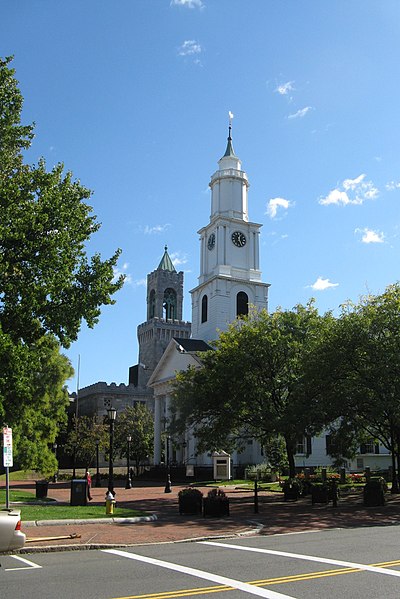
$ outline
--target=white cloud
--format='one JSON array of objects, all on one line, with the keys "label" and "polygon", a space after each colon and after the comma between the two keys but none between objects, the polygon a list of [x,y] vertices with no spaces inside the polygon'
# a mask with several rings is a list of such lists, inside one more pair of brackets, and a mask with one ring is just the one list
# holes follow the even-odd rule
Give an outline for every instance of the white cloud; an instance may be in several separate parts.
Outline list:
[{"label": "white cloud", "polygon": [[365,200],[374,199],[379,196],[379,190],[374,185],[372,181],[365,181],[366,174],[362,174],[354,179],[345,179],[342,184],[342,185],[330,191],[326,197],[321,197],[318,202],[322,205],[336,204],[337,205],[349,205],[347,204],[361,205]]},{"label": "white cloud", "polygon": [[358,185],[360,185],[365,178],[365,174],[360,174],[357,178],[353,179],[345,179],[343,182],[343,186],[345,190],[352,190],[356,189]]},{"label": "white cloud", "polygon": [[384,233],[379,231],[375,231],[367,228],[361,229],[357,228],[354,233],[361,233],[362,237],[361,241],[364,243],[383,243],[384,241]]},{"label": "white cloud", "polygon": [[147,279],[137,279],[139,280],[131,281],[130,281],[133,286],[138,287],[147,287]]},{"label": "white cloud", "polygon": [[179,252],[175,252],[170,254],[170,257],[172,262],[175,267],[179,267],[187,263],[188,261],[187,256],[184,254],[180,255],[182,254]]},{"label": "white cloud", "polygon": [[203,0],[171,0],[170,5],[171,6],[182,6],[191,9],[197,8],[202,9],[206,6],[205,5],[202,1]]},{"label": "white cloud", "polygon": [[269,200],[267,204],[267,209],[266,214],[272,219],[276,217],[279,209],[288,210],[288,208],[293,206],[295,202],[290,202],[289,200],[282,198],[275,198]]},{"label": "white cloud", "polygon": [[158,234],[163,232],[167,230],[170,226],[168,223],[163,225],[158,225],[152,226],[146,225],[144,229],[144,233],[147,234]]},{"label": "white cloud", "polygon": [[285,83],[277,86],[277,87],[274,91],[279,94],[282,95],[286,95],[290,92],[294,90],[293,83],[295,82],[291,81],[289,81]]},{"label": "white cloud", "polygon": [[392,191],[396,189],[400,189],[400,182],[392,181],[391,181],[386,184],[386,188],[388,191]]},{"label": "white cloud", "polygon": [[317,281],[308,287],[311,287],[313,290],[318,291],[323,291],[329,288],[336,287],[340,284],[336,283],[332,283],[329,279],[323,279],[322,277],[318,277]]},{"label": "white cloud", "polygon": [[178,54],[181,56],[190,56],[194,55],[199,54],[202,52],[202,48],[200,44],[194,40],[185,40],[178,50]]},{"label": "white cloud", "polygon": [[295,113],[291,114],[286,118],[291,119],[303,118],[312,108],[311,106],[307,106],[302,109],[299,110]]}]

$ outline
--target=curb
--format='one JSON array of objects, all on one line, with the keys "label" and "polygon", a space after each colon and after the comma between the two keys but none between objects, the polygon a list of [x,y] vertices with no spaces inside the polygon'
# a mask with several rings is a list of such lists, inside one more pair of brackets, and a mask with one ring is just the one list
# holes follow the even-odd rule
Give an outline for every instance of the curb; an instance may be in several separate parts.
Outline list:
[{"label": "curb", "polygon": [[154,514],[147,516],[127,518],[82,519],[72,519],[50,520],[27,521],[23,521],[23,527],[27,528],[39,526],[51,526],[74,525],[90,525],[113,524],[135,524],[141,522],[149,522],[157,520],[157,516]]}]

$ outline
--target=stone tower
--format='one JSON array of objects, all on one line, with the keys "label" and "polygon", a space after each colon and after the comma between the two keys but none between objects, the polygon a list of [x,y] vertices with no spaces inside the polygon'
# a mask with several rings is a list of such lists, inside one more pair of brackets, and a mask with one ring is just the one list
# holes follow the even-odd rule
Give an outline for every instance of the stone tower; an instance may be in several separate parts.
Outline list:
[{"label": "stone tower", "polygon": [[172,337],[176,337],[188,339],[191,333],[191,324],[182,320],[183,298],[183,271],[177,272],[168,253],[166,246],[164,253],[157,269],[147,275],[147,320],[138,326],[137,332],[139,345],[139,364],[130,369],[130,381],[141,387],[146,387],[148,381]]}]

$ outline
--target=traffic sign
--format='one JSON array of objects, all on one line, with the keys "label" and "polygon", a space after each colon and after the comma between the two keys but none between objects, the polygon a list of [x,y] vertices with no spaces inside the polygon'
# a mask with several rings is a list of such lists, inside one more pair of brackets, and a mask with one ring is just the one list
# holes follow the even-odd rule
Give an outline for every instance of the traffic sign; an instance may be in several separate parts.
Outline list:
[{"label": "traffic sign", "polygon": [[13,466],[13,459],[12,436],[12,429],[8,427],[4,427],[3,430],[3,466],[6,468]]}]

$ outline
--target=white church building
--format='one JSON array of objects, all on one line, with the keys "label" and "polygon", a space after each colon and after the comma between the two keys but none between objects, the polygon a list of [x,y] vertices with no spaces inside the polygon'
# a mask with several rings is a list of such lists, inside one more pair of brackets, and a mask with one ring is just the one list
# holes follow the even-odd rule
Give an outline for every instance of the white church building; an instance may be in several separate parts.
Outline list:
[{"label": "white church building", "polygon": [[[249,182],[240,160],[234,152],[230,125],[226,151],[218,163],[218,169],[211,177],[211,211],[209,223],[200,229],[200,272],[197,286],[191,290],[192,304],[192,335],[190,339],[175,338],[171,340],[148,382],[154,393],[154,466],[161,463],[163,444],[171,444],[164,448],[166,456],[172,456],[172,440],[162,434],[168,427],[171,387],[177,371],[186,369],[189,365],[202,367],[197,352],[207,350],[207,345],[217,338],[218,332],[226,330],[229,324],[241,315],[248,314],[249,304],[259,310],[268,308],[268,283],[263,282],[260,267],[259,238],[261,225],[250,221],[248,197]],[[295,461],[298,468],[329,466],[332,460],[328,454],[330,435],[322,434],[316,437],[299,439]],[[374,470],[387,469],[390,464],[390,455],[383,446],[371,442],[363,445],[357,458],[346,465],[350,471],[363,471],[367,466]],[[207,454],[197,455],[195,440],[188,430],[184,439],[174,441],[175,452],[174,457],[177,463],[203,465],[211,465],[211,456]],[[253,439],[244,451],[236,452],[231,456],[233,466],[263,463],[266,458],[259,443]]]},{"label": "white church building", "polygon": [[[268,309],[269,284],[262,281],[260,266],[260,224],[249,221],[248,179],[233,148],[230,124],[226,150],[218,162],[218,168],[211,178],[209,185],[211,189],[211,209],[209,222],[198,231],[200,238],[200,268],[197,286],[191,290],[192,322],[182,321],[183,291],[183,272],[177,272],[165,247],[164,254],[157,268],[147,276],[147,310],[146,321],[138,326],[139,355],[137,364],[129,368],[129,385],[99,382],[79,390],[80,414],[96,414],[100,420],[111,404],[119,411],[139,401],[147,404],[154,414],[154,447],[153,466],[160,466],[166,458],[179,465],[210,466],[212,461],[209,454],[197,455],[195,440],[188,430],[184,438],[171,440],[167,434],[170,415],[171,389],[177,372],[191,366],[202,367],[198,353],[210,349],[210,344],[239,316],[247,314],[250,305],[258,310]],[[299,439],[295,465],[300,468],[330,465],[329,446],[329,435],[323,434],[316,437]],[[371,442],[362,446],[356,459],[346,465],[350,471],[363,471],[367,466],[374,470],[387,469],[390,464],[390,455],[384,447]],[[233,466],[262,463],[266,459],[258,441],[249,441],[245,450],[231,456]]]}]

